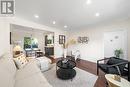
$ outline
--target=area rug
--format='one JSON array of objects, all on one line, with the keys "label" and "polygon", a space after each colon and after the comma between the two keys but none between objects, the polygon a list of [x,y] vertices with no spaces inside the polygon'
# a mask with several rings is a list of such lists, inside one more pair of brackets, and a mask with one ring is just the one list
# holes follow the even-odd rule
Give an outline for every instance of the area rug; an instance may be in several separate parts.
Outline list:
[{"label": "area rug", "polygon": [[71,80],[62,80],[57,78],[56,73],[56,67],[54,64],[53,67],[49,70],[45,72],[43,72],[44,75],[50,84],[54,87],[94,87],[94,85],[97,79],[97,76],[88,72],[85,71],[78,68],[74,68],[76,71],[76,75],[71,82]]}]

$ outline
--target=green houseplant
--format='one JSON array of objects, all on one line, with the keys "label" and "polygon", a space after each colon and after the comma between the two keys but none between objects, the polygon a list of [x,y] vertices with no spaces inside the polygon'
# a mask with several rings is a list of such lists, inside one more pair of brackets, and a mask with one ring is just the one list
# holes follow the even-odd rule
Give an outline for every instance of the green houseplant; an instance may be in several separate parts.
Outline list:
[{"label": "green houseplant", "polygon": [[115,52],[115,56],[118,58],[120,58],[123,53],[123,50],[121,49],[116,49]]}]

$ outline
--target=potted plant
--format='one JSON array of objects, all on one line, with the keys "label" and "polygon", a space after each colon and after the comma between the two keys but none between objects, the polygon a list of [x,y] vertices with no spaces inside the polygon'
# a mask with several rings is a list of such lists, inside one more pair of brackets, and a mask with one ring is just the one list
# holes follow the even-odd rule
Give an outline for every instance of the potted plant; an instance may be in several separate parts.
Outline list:
[{"label": "potted plant", "polygon": [[115,55],[117,58],[121,58],[122,53],[123,55],[123,50],[121,49],[116,49],[115,51]]}]

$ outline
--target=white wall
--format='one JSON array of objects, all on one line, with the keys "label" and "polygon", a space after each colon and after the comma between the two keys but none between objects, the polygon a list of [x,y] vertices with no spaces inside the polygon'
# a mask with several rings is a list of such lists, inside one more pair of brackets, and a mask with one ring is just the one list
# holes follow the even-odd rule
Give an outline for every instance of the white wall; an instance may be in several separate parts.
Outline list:
[{"label": "white wall", "polygon": [[54,49],[54,54],[56,58],[60,57],[62,56],[60,52],[59,54],[59,51],[62,52],[64,51],[60,49],[62,49],[58,44],[58,38],[60,34],[65,34],[64,31],[63,31],[60,29],[58,29],[46,26],[39,24],[37,24],[37,23],[22,19],[14,17],[9,18],[7,17],[1,17],[0,20],[0,35],[1,35],[0,39],[1,43],[0,42],[1,47],[0,51],[0,55],[6,52],[9,52],[10,51],[9,38],[10,28],[10,24],[20,25],[22,26],[38,29],[50,31],[55,33],[55,47],[53,47],[57,49]]},{"label": "white wall", "polygon": [[120,21],[117,22],[114,22],[103,24],[96,26],[86,28],[78,30],[73,30],[70,32],[69,30],[68,35],[69,39],[77,39],[79,35],[80,36],[85,36],[89,37],[90,42],[89,40],[88,44],[77,44],[69,47],[71,48],[68,49],[69,53],[72,49],[75,49],[80,50],[81,54],[81,58],[85,60],[89,60],[90,61],[95,62],[99,59],[105,58],[104,57],[104,46],[103,48],[104,42],[103,42],[104,40],[103,39],[104,35],[103,37],[104,32],[114,31],[121,30],[126,30],[128,34],[128,55],[129,57],[128,57],[130,61],[130,45],[129,46],[130,42],[130,19],[126,20]]},{"label": "white wall", "polygon": [[2,55],[4,53],[8,53],[10,48],[9,43],[10,45],[9,38],[9,26],[6,18],[0,18],[0,55]]},{"label": "white wall", "polygon": [[115,50],[116,50],[119,49],[117,50],[121,49],[123,52],[123,53],[121,56],[120,54],[121,58],[125,59],[129,58],[127,56],[127,31],[115,31],[113,32],[105,32],[104,35],[104,56],[108,58],[112,56],[115,56]]}]

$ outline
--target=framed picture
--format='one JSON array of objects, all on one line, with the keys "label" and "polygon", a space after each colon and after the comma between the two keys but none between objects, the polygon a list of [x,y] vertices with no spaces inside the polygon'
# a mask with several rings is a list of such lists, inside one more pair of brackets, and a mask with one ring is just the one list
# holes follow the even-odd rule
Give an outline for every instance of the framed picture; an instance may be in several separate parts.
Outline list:
[{"label": "framed picture", "polygon": [[65,42],[65,38],[66,40],[65,35],[59,35],[59,44],[64,44]]},{"label": "framed picture", "polygon": [[88,37],[78,37],[78,43],[88,43],[89,39]]}]

